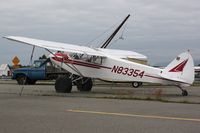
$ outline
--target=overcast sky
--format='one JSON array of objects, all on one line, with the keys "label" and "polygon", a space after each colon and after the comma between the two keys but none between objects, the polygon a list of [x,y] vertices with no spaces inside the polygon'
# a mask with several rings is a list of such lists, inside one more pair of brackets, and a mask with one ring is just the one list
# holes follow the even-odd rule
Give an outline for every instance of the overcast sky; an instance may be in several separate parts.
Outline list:
[{"label": "overcast sky", "polygon": [[[14,35],[46,40],[61,42],[80,44],[86,45],[90,41],[113,26],[120,23],[130,12],[131,15],[124,29],[124,32],[120,32],[119,36],[123,35],[124,40],[117,40],[112,43],[109,48],[113,48],[136,51],[147,56],[151,65],[156,65],[161,63],[170,62],[177,55],[189,49],[194,59],[200,64],[200,0],[97,0],[20,0],[0,0],[0,36]],[[24,65],[29,63],[31,47],[26,45],[10,41],[0,38],[0,64],[5,63],[12,64],[11,61],[16,54],[20,59],[22,64]],[[35,53],[35,58],[47,52],[38,48]],[[103,40],[99,39],[94,42],[90,42],[95,46],[99,46]],[[108,35],[104,35],[102,38],[108,37]]]}]

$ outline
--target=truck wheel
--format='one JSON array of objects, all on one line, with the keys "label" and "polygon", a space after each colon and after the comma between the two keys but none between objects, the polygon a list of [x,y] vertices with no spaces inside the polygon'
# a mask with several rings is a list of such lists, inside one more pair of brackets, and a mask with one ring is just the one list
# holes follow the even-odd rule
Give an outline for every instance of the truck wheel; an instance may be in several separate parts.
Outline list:
[{"label": "truck wheel", "polygon": [[57,78],[55,84],[55,88],[56,92],[61,93],[70,93],[72,89],[72,83],[71,79],[66,76],[61,76]]},{"label": "truck wheel", "polygon": [[36,80],[28,80],[28,84],[30,85],[34,85],[36,82]]},{"label": "truck wheel", "polygon": [[142,82],[132,82],[132,86],[135,88],[137,88],[142,85]]},{"label": "truck wheel", "polygon": [[80,82],[77,82],[77,88],[78,90],[83,92],[87,92],[91,91],[93,84],[92,79],[90,78],[85,79],[83,80],[87,80],[83,85],[82,82],[78,81]]},{"label": "truck wheel", "polygon": [[25,75],[21,75],[16,78],[16,79],[19,85],[27,85],[27,81],[28,81],[26,76]]}]

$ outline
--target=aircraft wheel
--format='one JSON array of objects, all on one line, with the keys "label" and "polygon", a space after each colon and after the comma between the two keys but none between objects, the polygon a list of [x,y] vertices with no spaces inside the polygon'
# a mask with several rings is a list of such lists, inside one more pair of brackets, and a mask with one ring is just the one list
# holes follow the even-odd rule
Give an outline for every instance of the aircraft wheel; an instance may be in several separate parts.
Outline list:
[{"label": "aircraft wheel", "polygon": [[132,82],[132,86],[135,88],[137,88],[141,85],[143,84],[140,82]]},{"label": "aircraft wheel", "polygon": [[55,84],[55,88],[56,92],[61,93],[70,93],[72,89],[72,83],[71,79],[67,76],[61,76],[57,78]]},{"label": "aircraft wheel", "polygon": [[188,92],[185,90],[183,90],[182,93],[183,96],[188,96]]},{"label": "aircraft wheel", "polygon": [[93,84],[92,79],[90,78],[85,79],[83,80],[87,80],[83,85],[81,81],[77,82],[77,88],[78,90],[83,92],[87,92],[91,91]]}]

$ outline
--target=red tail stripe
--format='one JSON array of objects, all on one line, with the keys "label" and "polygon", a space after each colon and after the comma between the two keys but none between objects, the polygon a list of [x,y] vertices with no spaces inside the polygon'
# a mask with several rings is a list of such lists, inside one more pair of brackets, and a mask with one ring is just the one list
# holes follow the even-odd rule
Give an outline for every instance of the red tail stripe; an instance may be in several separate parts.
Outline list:
[{"label": "red tail stripe", "polygon": [[185,60],[179,64],[175,67],[168,71],[171,72],[182,72],[188,60],[189,59]]}]

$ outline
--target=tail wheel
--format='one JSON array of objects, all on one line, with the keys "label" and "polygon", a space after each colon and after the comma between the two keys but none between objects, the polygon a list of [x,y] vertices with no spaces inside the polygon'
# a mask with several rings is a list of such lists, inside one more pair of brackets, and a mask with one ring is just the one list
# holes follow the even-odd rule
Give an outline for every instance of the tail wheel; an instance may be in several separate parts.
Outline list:
[{"label": "tail wheel", "polygon": [[135,88],[137,88],[142,85],[142,82],[132,82],[132,86]]},{"label": "tail wheel", "polygon": [[182,93],[183,96],[188,96],[188,92],[185,90],[183,90]]},{"label": "tail wheel", "polygon": [[56,92],[61,93],[70,93],[72,89],[72,83],[71,79],[67,76],[61,76],[57,78],[55,84],[55,88]]},{"label": "tail wheel", "polygon": [[87,92],[91,91],[93,84],[92,79],[90,78],[86,78],[82,79],[84,81],[81,81],[81,80],[76,83],[77,84],[77,88],[78,90],[83,92]]},{"label": "tail wheel", "polygon": [[188,96],[188,94],[187,90],[183,89],[181,86],[177,86],[182,92],[182,96]]}]

